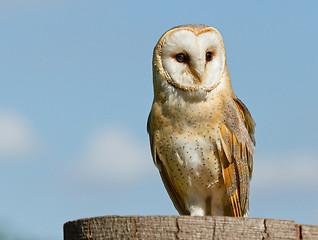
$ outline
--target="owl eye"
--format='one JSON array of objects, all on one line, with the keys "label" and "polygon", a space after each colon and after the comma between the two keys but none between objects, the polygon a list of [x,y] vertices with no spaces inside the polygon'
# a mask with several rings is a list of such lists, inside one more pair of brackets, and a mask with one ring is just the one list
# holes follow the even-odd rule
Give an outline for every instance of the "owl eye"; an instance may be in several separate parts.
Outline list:
[{"label": "owl eye", "polygon": [[213,53],[211,52],[207,52],[206,55],[206,61],[211,61],[213,58]]},{"label": "owl eye", "polygon": [[178,62],[182,63],[187,61],[187,56],[185,54],[181,53],[180,53],[176,55],[175,58]]}]

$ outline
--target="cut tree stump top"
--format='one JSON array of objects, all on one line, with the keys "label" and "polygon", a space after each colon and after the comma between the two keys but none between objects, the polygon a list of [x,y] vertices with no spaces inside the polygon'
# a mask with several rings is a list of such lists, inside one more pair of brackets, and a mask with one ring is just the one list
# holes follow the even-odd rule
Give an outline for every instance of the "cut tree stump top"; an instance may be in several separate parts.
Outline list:
[{"label": "cut tree stump top", "polygon": [[74,240],[129,239],[186,239],[263,239],[293,239],[297,240],[306,239],[318,239],[318,226],[313,226],[297,224],[293,221],[258,218],[248,218],[218,217],[206,216],[202,217],[180,216],[105,216],[101,217],[97,217],[77,220],[68,222],[64,224],[64,240]]}]

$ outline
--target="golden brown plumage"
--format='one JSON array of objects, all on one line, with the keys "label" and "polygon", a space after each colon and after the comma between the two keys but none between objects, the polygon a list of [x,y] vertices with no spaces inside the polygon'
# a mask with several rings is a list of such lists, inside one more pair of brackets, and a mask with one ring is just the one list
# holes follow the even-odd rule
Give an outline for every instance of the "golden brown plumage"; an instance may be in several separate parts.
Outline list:
[{"label": "golden brown plumage", "polygon": [[[154,99],[147,126],[153,159],[158,168],[165,186],[178,212],[185,215],[214,215],[243,216],[248,213],[249,199],[249,183],[252,175],[254,147],[255,143],[254,132],[255,123],[246,107],[234,94],[231,86],[222,38],[215,29],[201,25],[190,25],[175,28],[165,33],[159,41],[154,51],[153,69],[154,73]],[[182,53],[188,60],[180,62],[176,55]],[[211,61],[208,53],[214,54]]]}]

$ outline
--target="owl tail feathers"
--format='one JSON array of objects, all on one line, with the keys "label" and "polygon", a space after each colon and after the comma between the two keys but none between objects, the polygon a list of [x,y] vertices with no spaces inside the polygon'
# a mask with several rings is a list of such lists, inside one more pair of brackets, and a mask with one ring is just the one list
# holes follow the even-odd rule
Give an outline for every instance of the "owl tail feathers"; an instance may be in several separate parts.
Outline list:
[{"label": "owl tail feathers", "polygon": [[236,183],[236,177],[234,165],[233,163],[232,163],[228,165],[228,167],[223,169],[224,182],[229,196],[231,207],[232,213],[234,217],[241,217],[244,215],[243,214],[240,201],[238,188],[235,187]]},{"label": "owl tail feathers", "polygon": [[239,199],[238,193],[238,189],[236,189],[235,194],[232,196],[230,196],[231,207],[232,213],[234,217],[243,217],[241,206]]}]

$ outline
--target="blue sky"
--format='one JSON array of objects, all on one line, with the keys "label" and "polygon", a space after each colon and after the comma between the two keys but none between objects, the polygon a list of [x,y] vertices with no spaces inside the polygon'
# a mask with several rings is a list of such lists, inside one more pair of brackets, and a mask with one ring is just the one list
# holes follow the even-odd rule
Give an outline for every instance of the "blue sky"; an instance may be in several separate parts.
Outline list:
[{"label": "blue sky", "polygon": [[234,91],[248,107],[257,123],[256,134],[257,141],[254,174],[251,186],[250,217],[262,217],[294,220],[298,223],[318,225],[318,176],[317,145],[318,99],[317,89],[318,43],[317,15],[318,3],[314,1],[199,1],[143,1],[71,0],[67,1],[57,0],[0,0],[0,188],[1,192],[0,231],[8,239],[61,239],[63,222],[80,218],[107,215],[153,215],[177,214],[162,184],[158,173],[152,162],[146,130],[146,123],[153,97],[151,64],[153,48],[161,35],[173,26],[191,23],[201,23],[217,28],[223,37]]}]

